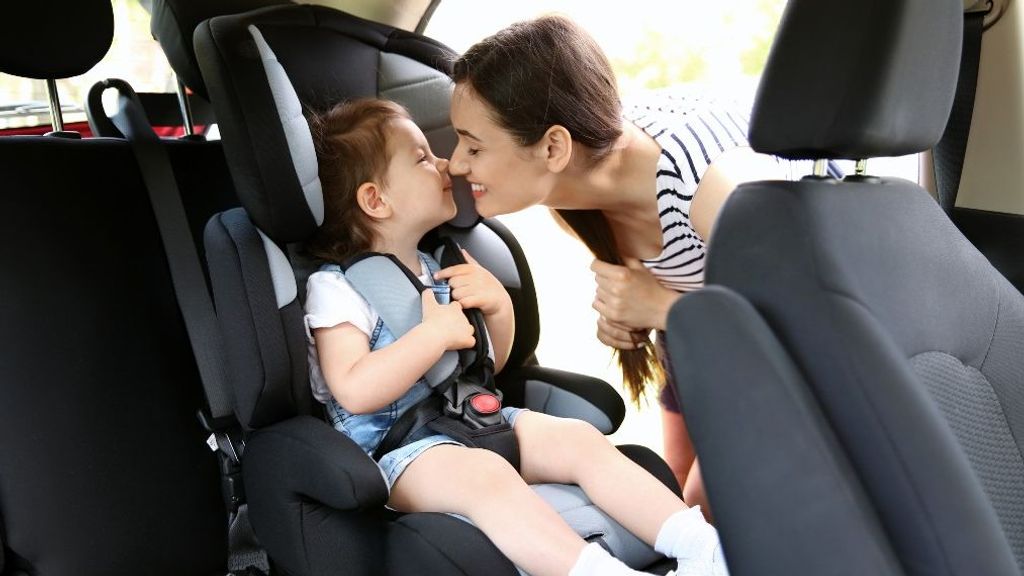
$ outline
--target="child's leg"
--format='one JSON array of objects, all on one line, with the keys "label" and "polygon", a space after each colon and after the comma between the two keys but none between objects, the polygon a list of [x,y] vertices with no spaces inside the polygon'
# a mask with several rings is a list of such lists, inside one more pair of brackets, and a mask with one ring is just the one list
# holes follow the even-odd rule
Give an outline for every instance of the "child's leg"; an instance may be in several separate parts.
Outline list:
[{"label": "child's leg", "polygon": [[573,419],[558,418],[535,412],[523,412],[516,418],[515,431],[519,444],[522,477],[530,484],[548,482],[579,485],[594,503],[639,538],[653,546],[661,526],[668,517],[686,507],[682,500],[647,471],[626,457],[589,423]]},{"label": "child's leg", "polygon": [[717,535],[713,527],[707,524],[697,510],[691,510],[670,490],[644,469],[627,458],[590,424],[579,420],[558,418],[534,412],[523,412],[516,420],[515,429],[520,449],[521,474],[528,483],[552,482],[578,484],[594,503],[635,535],[660,551],[679,559],[681,574],[726,574]]},{"label": "child's leg", "polygon": [[582,569],[591,574],[624,574],[632,572],[601,550],[588,549],[589,554],[580,556],[586,544],[547,503],[542,500],[504,459],[492,452],[452,445],[438,445],[424,452],[405,469],[392,488],[389,505],[397,510],[408,512],[451,512],[466,516],[491,539],[504,554],[518,566],[534,576],[566,576],[580,560]]}]

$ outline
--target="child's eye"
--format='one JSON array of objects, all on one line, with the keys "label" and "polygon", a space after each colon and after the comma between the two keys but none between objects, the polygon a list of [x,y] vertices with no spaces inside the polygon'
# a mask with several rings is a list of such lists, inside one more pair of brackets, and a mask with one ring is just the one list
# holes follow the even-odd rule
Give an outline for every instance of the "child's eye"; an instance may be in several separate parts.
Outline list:
[{"label": "child's eye", "polygon": [[426,155],[421,155],[417,161],[417,163],[422,163],[428,160]]}]

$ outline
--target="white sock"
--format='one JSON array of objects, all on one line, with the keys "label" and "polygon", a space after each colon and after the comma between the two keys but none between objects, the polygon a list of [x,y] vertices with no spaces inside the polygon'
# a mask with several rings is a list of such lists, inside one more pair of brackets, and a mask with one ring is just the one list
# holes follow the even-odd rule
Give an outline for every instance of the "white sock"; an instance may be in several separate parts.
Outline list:
[{"label": "white sock", "polygon": [[678,561],[678,567],[676,572],[677,576],[702,575],[727,576],[728,573],[722,553],[717,530],[704,519],[698,505],[675,513],[666,520],[659,531],[655,545],[655,550]]},{"label": "white sock", "polygon": [[596,543],[589,543],[582,550],[576,562],[570,571],[568,576],[626,576],[646,574],[633,570],[616,558],[612,556],[602,547]]}]

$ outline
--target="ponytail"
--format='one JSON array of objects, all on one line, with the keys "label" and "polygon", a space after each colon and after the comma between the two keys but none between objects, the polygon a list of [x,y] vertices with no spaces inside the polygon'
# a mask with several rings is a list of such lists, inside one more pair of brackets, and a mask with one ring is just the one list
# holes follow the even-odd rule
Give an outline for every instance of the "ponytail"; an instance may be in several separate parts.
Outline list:
[{"label": "ponytail", "polygon": [[[559,209],[552,211],[554,217],[562,219],[589,249],[597,259],[616,265],[624,265],[613,233],[603,213],[599,210],[571,210]],[[641,337],[634,340],[642,347],[628,350],[615,349],[622,373],[623,383],[629,391],[631,400],[638,405],[644,396],[647,382],[660,382],[664,380],[664,370],[658,359],[648,333],[644,333]]]}]

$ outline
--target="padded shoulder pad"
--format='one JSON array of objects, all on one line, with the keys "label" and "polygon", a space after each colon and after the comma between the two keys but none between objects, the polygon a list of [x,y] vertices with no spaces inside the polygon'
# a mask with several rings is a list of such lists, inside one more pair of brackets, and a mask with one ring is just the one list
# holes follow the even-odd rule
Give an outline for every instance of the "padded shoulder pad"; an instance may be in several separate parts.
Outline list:
[{"label": "padded shoulder pad", "polygon": [[[415,275],[404,266],[394,256],[387,254],[369,253],[346,263],[344,274],[346,279],[370,304],[379,315],[387,327],[395,337],[400,337],[422,321],[421,293],[425,288]],[[448,381],[448,377],[458,368],[458,354],[453,351],[448,351],[441,358],[427,373],[425,377],[432,387]]]}]

